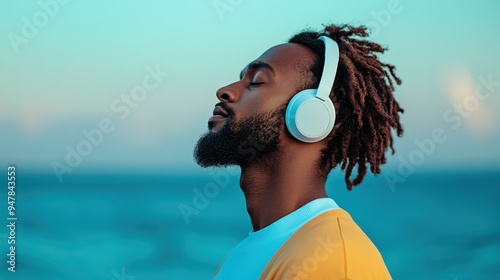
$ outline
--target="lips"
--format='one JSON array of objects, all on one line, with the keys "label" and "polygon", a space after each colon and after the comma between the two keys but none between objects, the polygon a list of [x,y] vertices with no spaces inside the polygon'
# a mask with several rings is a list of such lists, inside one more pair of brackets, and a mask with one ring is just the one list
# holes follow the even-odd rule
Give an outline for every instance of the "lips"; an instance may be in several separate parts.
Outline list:
[{"label": "lips", "polygon": [[228,116],[227,112],[223,110],[220,106],[216,106],[213,111],[213,116],[221,116],[225,118]]},{"label": "lips", "polygon": [[220,115],[214,115],[209,118],[209,122],[221,120],[225,120],[227,118]]},{"label": "lips", "polygon": [[208,121],[209,129],[211,129],[215,127],[217,123],[220,123],[225,122],[228,117],[228,115],[226,111],[220,107],[218,106],[216,106],[213,111],[213,115],[210,117]]}]

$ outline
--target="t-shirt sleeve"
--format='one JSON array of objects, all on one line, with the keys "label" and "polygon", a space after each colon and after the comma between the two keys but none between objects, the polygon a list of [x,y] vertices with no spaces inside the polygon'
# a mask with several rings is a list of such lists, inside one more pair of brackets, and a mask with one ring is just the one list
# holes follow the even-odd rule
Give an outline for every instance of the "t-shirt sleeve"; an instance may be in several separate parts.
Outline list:
[{"label": "t-shirt sleeve", "polygon": [[392,279],[380,254],[376,247],[346,212],[330,211],[315,218],[300,229],[281,247],[268,264],[260,279],[276,279],[289,280],[308,279],[348,280]]}]

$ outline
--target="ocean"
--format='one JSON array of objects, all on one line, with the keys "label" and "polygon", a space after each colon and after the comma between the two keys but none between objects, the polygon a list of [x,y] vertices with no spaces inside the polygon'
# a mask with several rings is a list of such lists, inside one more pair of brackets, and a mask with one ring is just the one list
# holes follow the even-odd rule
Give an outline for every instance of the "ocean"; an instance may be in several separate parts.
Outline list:
[{"label": "ocean", "polygon": [[[0,279],[73,280],[101,279],[106,280],[125,280],[180,279],[185,280],[210,279],[220,262],[233,246],[246,236],[251,229],[243,195],[239,188],[239,175],[233,170],[215,169],[204,172],[165,174],[137,174],[125,172],[76,174],[66,176],[61,184],[54,174],[29,173],[19,170],[16,179],[16,273],[8,272],[9,231],[6,226],[0,227],[0,249],[2,261]],[[415,173],[396,181],[387,181],[387,176],[368,176],[362,184],[351,191],[347,191],[341,174],[332,173],[326,185],[329,196],[348,212],[379,249],[394,279],[461,279],[500,279],[500,170],[488,171],[436,171]],[[0,216],[7,225],[7,188],[0,195]]]}]

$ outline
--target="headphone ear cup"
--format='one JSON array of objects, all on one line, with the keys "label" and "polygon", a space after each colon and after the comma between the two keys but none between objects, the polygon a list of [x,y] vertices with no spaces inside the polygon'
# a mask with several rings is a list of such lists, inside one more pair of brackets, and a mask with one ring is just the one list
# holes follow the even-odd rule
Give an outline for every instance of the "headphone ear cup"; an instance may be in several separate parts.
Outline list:
[{"label": "headphone ear cup", "polygon": [[317,142],[325,138],[332,131],[335,120],[335,112],[333,104],[330,98],[324,101],[316,97],[317,89],[307,89],[296,94],[290,101],[287,107],[285,117],[285,121],[288,131],[297,139],[303,142],[310,143]]}]

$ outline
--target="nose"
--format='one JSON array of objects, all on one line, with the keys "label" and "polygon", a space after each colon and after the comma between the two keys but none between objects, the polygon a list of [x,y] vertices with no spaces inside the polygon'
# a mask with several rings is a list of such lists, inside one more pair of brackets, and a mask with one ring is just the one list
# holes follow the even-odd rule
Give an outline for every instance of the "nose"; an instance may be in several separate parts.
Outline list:
[{"label": "nose", "polygon": [[237,94],[236,90],[232,89],[231,86],[231,85],[220,88],[221,89],[217,90],[216,94],[217,98],[221,101],[231,102],[235,102],[236,99],[238,94]]}]

